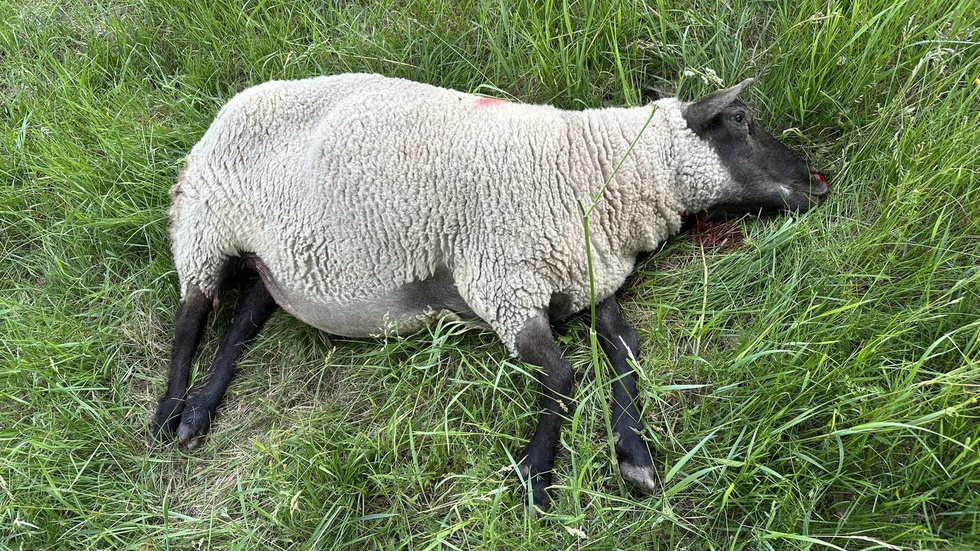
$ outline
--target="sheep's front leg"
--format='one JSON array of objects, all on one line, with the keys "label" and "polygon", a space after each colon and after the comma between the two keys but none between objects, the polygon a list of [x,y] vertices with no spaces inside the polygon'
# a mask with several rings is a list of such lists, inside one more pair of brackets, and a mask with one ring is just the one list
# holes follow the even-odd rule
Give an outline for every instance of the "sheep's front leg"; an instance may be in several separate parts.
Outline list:
[{"label": "sheep's front leg", "polygon": [[199,446],[210,427],[214,412],[223,397],[234,372],[234,367],[246,348],[257,336],[263,325],[276,309],[277,305],[264,284],[260,279],[238,306],[230,327],[218,349],[215,358],[205,379],[192,388],[186,399],[186,403],[177,433],[180,444],[185,445],[189,450]]},{"label": "sheep's front leg", "polygon": [[628,360],[638,358],[639,349],[636,334],[620,312],[614,295],[596,304],[596,330],[602,347],[616,372],[616,378],[613,383],[612,419],[615,445],[622,477],[642,490],[653,493],[657,487],[649,448],[640,435],[642,430],[637,399],[636,374]]},{"label": "sheep's front leg", "polygon": [[213,307],[213,302],[195,285],[190,285],[176,313],[175,336],[168,379],[168,387],[164,396],[160,399],[155,416],[150,428],[152,438],[157,441],[170,437],[176,432],[184,407],[184,400],[193,356],[198,345],[208,316]]},{"label": "sheep's front leg", "polygon": [[524,362],[540,367],[539,380],[542,386],[542,405],[544,410],[540,417],[536,430],[520,459],[521,472],[531,481],[532,498],[535,505],[543,510],[548,508],[550,501],[547,489],[551,484],[552,474],[563,416],[570,415],[575,407],[570,398],[573,387],[573,375],[571,365],[563,357],[552,335],[549,319],[543,313],[528,321],[517,337],[516,346],[519,358]]}]

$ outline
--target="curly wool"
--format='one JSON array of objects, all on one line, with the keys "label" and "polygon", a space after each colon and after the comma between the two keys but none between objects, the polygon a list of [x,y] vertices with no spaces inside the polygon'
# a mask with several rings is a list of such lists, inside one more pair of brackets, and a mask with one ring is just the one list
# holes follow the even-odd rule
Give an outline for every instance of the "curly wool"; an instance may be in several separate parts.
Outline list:
[{"label": "curly wool", "polygon": [[191,284],[215,298],[229,259],[248,253],[260,259],[260,273],[279,305],[299,319],[333,334],[363,336],[388,330],[413,331],[430,321],[434,304],[405,304],[403,289],[446,273],[472,313],[488,322],[514,354],[516,335],[528,320],[561,296],[564,306],[554,317],[585,309],[591,298],[582,209],[597,201],[589,220],[596,301],[615,293],[632,270],[638,252],[653,250],[680,227],[681,213],[702,210],[723,196],[731,178],[712,148],[688,128],[683,115],[686,104],[675,99],[658,100],[652,106],[571,111],[486,98],[409,81],[360,73],[284,82],[270,82],[248,89],[229,101],[193,151],[174,190],[170,232],[183,297]]}]

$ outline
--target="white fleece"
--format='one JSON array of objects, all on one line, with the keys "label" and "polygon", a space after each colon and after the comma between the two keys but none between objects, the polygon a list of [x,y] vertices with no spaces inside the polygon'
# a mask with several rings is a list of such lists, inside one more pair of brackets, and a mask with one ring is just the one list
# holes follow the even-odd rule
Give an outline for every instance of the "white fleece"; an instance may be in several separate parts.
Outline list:
[{"label": "white fleece", "polygon": [[[475,314],[490,324],[513,354],[516,336],[528,319],[546,309],[553,296],[565,295],[575,312],[589,306],[590,294],[581,206],[588,207],[601,191],[590,225],[596,301],[609,296],[623,284],[639,252],[652,250],[680,227],[680,214],[705,209],[723,196],[731,178],[712,149],[686,127],[683,102],[668,98],[643,107],[569,111],[486,98],[379,75],[347,74],[295,81],[267,83],[248,89],[229,101],[191,153],[178,184],[172,189],[171,234],[182,297],[192,283],[214,298],[230,258],[251,252],[262,260],[262,274],[278,304],[301,320],[332,333],[355,336],[382,332],[394,321],[403,329],[417,329],[401,311],[390,320],[388,308],[405,284],[429,279],[440,270],[451,274],[459,293]],[[431,313],[430,305],[418,304],[413,313],[420,321]],[[655,114],[629,155],[626,151],[655,109]]]}]

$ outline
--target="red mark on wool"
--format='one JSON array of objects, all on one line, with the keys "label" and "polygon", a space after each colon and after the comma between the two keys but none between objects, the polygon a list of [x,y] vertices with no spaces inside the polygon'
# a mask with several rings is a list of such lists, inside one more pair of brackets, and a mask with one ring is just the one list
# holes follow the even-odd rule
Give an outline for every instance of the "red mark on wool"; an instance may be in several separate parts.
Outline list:
[{"label": "red mark on wool", "polygon": [[500,99],[494,98],[485,98],[481,97],[476,100],[475,104],[479,107],[489,107],[498,105],[506,103],[505,101]]}]

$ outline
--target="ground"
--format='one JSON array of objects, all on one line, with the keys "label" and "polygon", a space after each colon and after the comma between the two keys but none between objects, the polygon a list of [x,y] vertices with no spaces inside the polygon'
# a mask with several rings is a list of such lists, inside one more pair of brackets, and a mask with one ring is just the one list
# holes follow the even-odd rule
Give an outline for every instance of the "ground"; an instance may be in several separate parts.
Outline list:
[{"label": "ground", "polygon": [[[0,549],[391,549],[395,548],[800,549],[977,549],[979,504],[980,186],[975,144],[980,143],[980,11],[972,0],[948,3],[840,2],[509,2],[214,2],[0,0],[0,219]],[[534,373],[512,360],[490,332],[452,322],[412,338],[357,341],[330,338],[278,313],[246,356],[204,446],[190,453],[171,445],[147,449],[145,431],[165,382],[177,294],[166,224],[169,190],[187,152],[230,96],[258,82],[346,71],[374,71],[513,101],[547,103],[570,109],[642,103],[668,94],[690,99],[751,76],[758,78],[747,100],[770,131],[822,168],[834,185],[830,201],[802,217],[734,220],[678,236],[641,262],[621,294],[624,311],[638,331],[645,426],[663,488],[658,496],[635,495],[618,480],[607,416],[611,373],[590,337],[588,314],[558,327],[559,341],[576,370],[578,406],[563,431],[552,511],[532,518],[512,462],[532,431],[538,400]],[[212,356],[235,300],[232,290],[208,326],[198,369]]]}]

